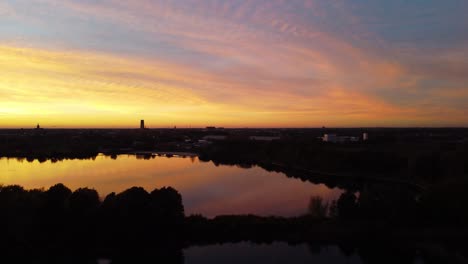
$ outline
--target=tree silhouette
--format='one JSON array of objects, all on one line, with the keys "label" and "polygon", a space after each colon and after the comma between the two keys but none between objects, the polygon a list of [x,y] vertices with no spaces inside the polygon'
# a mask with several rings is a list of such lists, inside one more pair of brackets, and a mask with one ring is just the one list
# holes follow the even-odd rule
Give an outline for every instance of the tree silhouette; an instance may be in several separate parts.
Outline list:
[{"label": "tree silhouette", "polygon": [[356,217],[358,208],[356,200],[356,195],[351,192],[347,191],[340,195],[336,205],[338,217],[341,219],[351,219]]},{"label": "tree silhouette", "polygon": [[309,215],[316,218],[324,218],[327,216],[328,210],[328,203],[324,203],[322,197],[318,196],[312,196],[310,199],[308,209]]}]

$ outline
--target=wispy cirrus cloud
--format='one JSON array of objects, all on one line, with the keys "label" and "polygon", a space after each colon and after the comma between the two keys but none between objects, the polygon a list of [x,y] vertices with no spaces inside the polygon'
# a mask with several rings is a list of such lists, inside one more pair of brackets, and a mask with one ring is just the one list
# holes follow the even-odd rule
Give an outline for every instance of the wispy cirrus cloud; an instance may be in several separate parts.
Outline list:
[{"label": "wispy cirrus cloud", "polygon": [[[61,105],[54,108],[56,114],[82,111],[108,117],[123,112],[128,114],[126,125],[136,113],[157,113],[167,121],[202,124],[203,120],[229,126],[248,125],[267,126],[369,125],[458,125],[468,121],[465,116],[466,108],[459,104],[466,88],[467,50],[461,47],[434,49],[434,43],[415,39],[409,42],[404,27],[399,37],[392,31],[399,22],[390,17],[376,15],[386,8],[391,12],[406,8],[418,8],[415,4],[379,2],[366,4],[343,1],[296,0],[290,1],[249,1],[245,0],[225,1],[153,1],[149,0],[127,1],[105,0],[100,1],[48,0],[35,0],[37,11],[26,10],[24,1],[18,0],[8,5],[19,16],[41,21],[37,25],[19,17],[18,22],[28,29],[19,41],[11,42],[16,33],[6,31],[3,50],[12,60],[2,60],[9,77],[0,77],[0,91],[9,94],[8,101],[19,109],[26,109],[35,103],[20,104],[20,100],[37,101],[62,98],[79,111]],[[413,30],[420,32],[429,30],[418,27],[420,20],[439,21],[441,15],[428,7],[421,11],[431,15],[417,15]],[[403,22],[408,23],[412,19],[405,10]],[[47,16],[48,12],[56,14],[52,19]],[[69,96],[73,92],[80,101]],[[443,114],[451,114],[448,121]],[[32,62],[28,58],[34,58],[38,63]],[[448,11],[453,4],[447,3]],[[439,46],[445,47],[443,40]]]}]

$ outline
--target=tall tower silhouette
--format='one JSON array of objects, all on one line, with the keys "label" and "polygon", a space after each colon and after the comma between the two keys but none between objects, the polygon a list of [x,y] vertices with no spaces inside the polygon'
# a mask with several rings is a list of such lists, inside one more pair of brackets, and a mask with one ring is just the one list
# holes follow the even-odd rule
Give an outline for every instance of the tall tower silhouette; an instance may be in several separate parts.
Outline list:
[{"label": "tall tower silhouette", "polygon": [[145,129],[145,125],[144,120],[141,120],[140,123],[140,129]]}]

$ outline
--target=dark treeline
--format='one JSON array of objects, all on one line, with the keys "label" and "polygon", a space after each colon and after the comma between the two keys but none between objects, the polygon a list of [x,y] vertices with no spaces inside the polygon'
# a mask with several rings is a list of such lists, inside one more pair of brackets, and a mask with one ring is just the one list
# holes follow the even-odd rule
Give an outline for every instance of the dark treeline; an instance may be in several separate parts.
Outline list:
[{"label": "dark treeline", "polygon": [[151,247],[163,248],[161,252],[179,250],[182,246],[182,234],[184,219],[184,210],[181,196],[176,190],[169,188],[156,189],[149,193],[142,188],[134,187],[118,194],[111,193],[101,203],[97,191],[86,188],[80,188],[73,192],[62,184],[58,184],[46,190],[26,190],[19,186],[4,186],[0,188],[0,225],[4,227],[0,241],[1,248],[7,248],[15,252],[24,252],[30,254],[42,254],[44,250],[54,254],[68,253],[84,256],[88,255],[105,254],[117,255],[134,250],[140,250]]},{"label": "dark treeline", "polygon": [[[154,159],[157,157],[165,157],[170,158],[175,156],[171,153],[161,153],[157,154],[149,153],[137,154],[139,153],[133,154],[134,153],[120,154],[109,153],[103,154],[102,153],[86,157],[88,156],[76,157],[63,156],[55,157],[48,157],[50,158],[42,157],[35,157],[31,156],[25,157],[5,157],[6,160],[10,159],[15,160],[22,163],[27,162],[31,163],[37,160],[39,163],[43,163],[49,161],[52,163],[55,163],[70,160],[95,160],[100,155],[111,158],[111,159],[116,160],[118,159],[119,155],[131,155],[140,160],[149,160]],[[182,152],[177,156],[184,158],[190,157],[194,158],[194,155],[186,155]]]},{"label": "dark treeline", "polygon": [[[202,160],[212,160],[217,163],[246,165],[279,166],[305,169],[320,172],[380,176],[429,182],[449,177],[457,177],[468,174],[468,129],[431,128],[393,129],[364,128],[356,129],[323,129],[147,129],[67,129],[0,130],[0,157],[22,157],[28,160],[51,161],[73,158],[94,158],[99,152],[111,155],[136,151],[176,151],[200,153]],[[339,144],[328,144],[320,141],[324,133],[332,133],[360,138],[359,142]],[[250,140],[250,136],[274,136],[281,139],[270,142]],[[212,144],[202,139],[211,135],[225,136],[226,140],[216,141]],[[362,141],[362,132],[369,133],[369,141]]]},{"label": "dark treeline", "polygon": [[465,189],[468,185],[460,186],[449,196],[440,196],[439,190],[427,192],[419,196],[415,196],[413,192],[385,190],[385,187],[376,188],[372,190],[368,189],[358,195],[348,191],[342,194],[337,200],[327,204],[318,197],[311,197],[308,213],[302,216],[289,218],[273,216],[269,217],[264,217],[252,215],[241,215],[219,216],[209,219],[200,215],[192,215],[186,218],[188,236],[191,243],[200,244],[211,243],[248,241],[261,242],[286,241],[290,243],[308,242],[310,239],[329,242],[338,241],[365,241],[380,240],[399,241],[403,239],[407,241],[435,240],[450,241],[463,241],[468,235],[468,213],[467,208],[468,198],[462,196],[460,190]]},{"label": "dark treeline", "polygon": [[0,136],[2,143],[0,146],[0,152],[1,156],[10,157],[23,157],[32,160],[36,159],[40,161],[50,160],[58,160],[70,158],[92,158],[102,151],[107,149],[111,150],[128,149],[138,143],[141,149],[150,148],[154,148],[154,138],[146,134],[129,130],[116,133],[118,132],[95,130],[40,130],[20,130]]},{"label": "dark treeline", "polygon": [[105,153],[110,155],[138,151],[153,150],[157,149],[163,151],[191,151],[195,146],[184,143],[189,136],[197,139],[203,137],[203,132],[198,130],[163,130],[117,129],[33,129],[28,130],[0,130],[0,157],[21,157],[31,160],[36,159],[40,161],[53,160],[72,159],[76,158],[81,159],[93,158],[100,153]]},{"label": "dark treeline", "polygon": [[[404,141],[404,143],[375,141],[341,144],[331,144],[306,140],[301,140],[262,142],[246,142],[233,140],[214,143],[201,151],[200,160],[211,161],[217,164],[227,164],[245,167],[259,166],[269,171],[282,172],[288,176],[315,183],[323,183],[330,187],[337,187],[348,190],[340,200],[350,208],[341,212],[341,217],[360,222],[366,220],[379,218],[406,226],[430,225],[435,224],[442,226],[465,226],[468,221],[468,199],[464,192],[468,189],[468,142],[444,140],[436,141]],[[329,209],[335,207],[329,204]]]},{"label": "dark treeline", "polygon": [[308,140],[298,140],[290,139],[267,142],[257,142],[237,140],[220,141],[200,150],[200,159],[206,161],[212,161],[216,164],[227,164],[245,166],[259,165],[268,170],[280,171],[295,177],[307,178],[307,173],[311,176],[322,173],[346,175],[353,179],[361,177],[394,179],[427,184],[454,179],[464,178],[468,176],[468,142],[439,141],[425,142],[407,142],[401,143],[395,142],[375,141],[337,144]]},{"label": "dark treeline", "polygon": [[156,189],[149,193],[142,188],[134,187],[118,194],[110,193],[102,202],[94,189],[82,188],[72,191],[62,184],[57,184],[46,190],[26,190],[19,186],[0,186],[0,223],[4,229],[0,241],[0,246],[10,249],[14,252],[42,253],[42,251],[63,252],[71,254],[116,256],[137,250],[157,248],[164,252],[176,252],[189,245],[203,245],[215,243],[250,241],[261,243],[270,243],[274,241],[285,241],[291,243],[301,243],[313,241],[322,241],[333,242],[376,239],[393,241],[406,240],[416,241],[439,240],[464,240],[468,235],[468,214],[466,208],[468,199],[456,191],[465,190],[467,186],[453,186],[458,189],[448,198],[444,190],[434,190],[417,197],[404,191],[396,192],[370,186],[358,196],[352,192],[344,192],[339,199],[330,204],[325,204],[319,197],[311,197],[309,213],[299,217],[262,217],[251,215],[220,216],[210,219],[197,215],[185,217],[181,194],[172,188]]}]

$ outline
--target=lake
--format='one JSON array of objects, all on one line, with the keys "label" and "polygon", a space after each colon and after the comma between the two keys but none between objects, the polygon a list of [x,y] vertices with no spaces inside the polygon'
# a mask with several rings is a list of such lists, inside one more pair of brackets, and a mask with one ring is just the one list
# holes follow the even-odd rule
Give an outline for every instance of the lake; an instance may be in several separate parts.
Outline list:
[{"label": "lake", "polygon": [[414,249],[402,249],[390,248],[380,245],[376,253],[376,248],[372,247],[364,248],[349,248],[332,245],[307,244],[291,245],[281,242],[277,242],[270,244],[256,244],[244,242],[243,243],[216,245],[190,247],[184,251],[185,264],[209,264],[222,263],[226,264],[237,263],[266,263],[289,264],[304,264],[308,263],[321,264],[342,264],[385,263],[405,263],[420,264],[424,263],[422,257],[418,255]]},{"label": "lake", "polygon": [[182,194],[186,214],[200,214],[210,217],[226,214],[253,214],[265,216],[273,215],[284,216],[296,216],[306,213],[309,201],[311,196],[320,196],[326,201],[338,199],[343,190],[336,188],[329,188],[323,184],[315,184],[288,177],[282,173],[269,172],[259,167],[245,168],[234,166],[217,166],[211,162],[202,162],[196,157],[176,157],[154,156],[149,159],[144,159],[140,156],[132,155],[120,155],[115,158],[99,154],[95,159],[81,160],[76,159],[53,162],[49,160],[41,163],[36,160],[30,162],[25,159],[5,158],[0,158],[0,183],[5,185],[18,184],[28,189],[35,188],[47,188],[57,183],[62,183],[73,190],[83,186],[96,189],[102,198],[112,192],[120,192],[130,187],[141,186],[148,191],[166,186],[172,186]]}]

